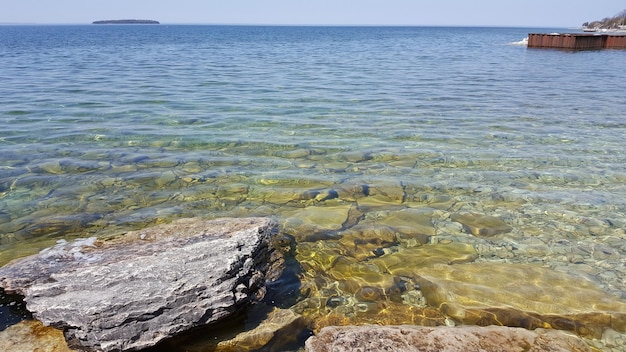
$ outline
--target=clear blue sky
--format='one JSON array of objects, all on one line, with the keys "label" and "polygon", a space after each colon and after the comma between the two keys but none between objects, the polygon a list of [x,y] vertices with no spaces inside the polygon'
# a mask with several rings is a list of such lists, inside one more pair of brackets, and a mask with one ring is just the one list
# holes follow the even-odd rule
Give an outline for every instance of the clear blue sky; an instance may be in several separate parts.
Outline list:
[{"label": "clear blue sky", "polygon": [[102,19],[153,19],[165,23],[230,24],[310,24],[333,25],[440,25],[562,27],[577,27],[584,22],[612,16],[626,9],[626,2],[621,0],[411,0],[200,0],[0,0],[0,23],[21,23],[64,24],[87,23]]}]

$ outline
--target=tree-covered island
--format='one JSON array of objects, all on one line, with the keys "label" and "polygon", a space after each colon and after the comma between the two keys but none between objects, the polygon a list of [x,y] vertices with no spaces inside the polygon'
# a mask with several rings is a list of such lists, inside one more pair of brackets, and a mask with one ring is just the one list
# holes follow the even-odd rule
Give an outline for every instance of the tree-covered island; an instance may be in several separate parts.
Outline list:
[{"label": "tree-covered island", "polygon": [[92,22],[92,24],[160,24],[159,21],[152,20],[130,19],[123,19],[119,20],[100,20]]}]

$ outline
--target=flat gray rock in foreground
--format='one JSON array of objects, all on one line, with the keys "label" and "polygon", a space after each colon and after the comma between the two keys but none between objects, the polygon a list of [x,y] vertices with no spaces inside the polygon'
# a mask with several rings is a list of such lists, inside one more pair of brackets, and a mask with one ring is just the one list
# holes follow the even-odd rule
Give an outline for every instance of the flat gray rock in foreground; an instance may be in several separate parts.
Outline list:
[{"label": "flat gray rock in foreground", "polygon": [[310,338],[306,341],[306,352],[386,351],[405,352],[459,352],[472,351],[495,352],[542,352],[546,351],[559,352],[590,352],[591,350],[585,342],[576,336],[561,331],[553,330],[539,329],[532,331],[521,328],[514,328],[499,326],[480,327],[476,326],[446,327],[390,326],[348,326],[342,327],[330,326],[322,329],[317,335]]},{"label": "flat gray rock in foreground", "polygon": [[284,264],[281,252],[273,248],[271,236],[276,233],[276,223],[269,219],[261,218],[207,220],[183,219],[167,224],[128,233],[114,241],[102,242],[94,238],[66,242],[0,268],[0,288],[24,295],[28,310],[45,324],[63,329],[70,346],[90,350],[115,351],[135,350],[151,346],[163,339],[197,326],[216,322],[241,311],[250,303],[264,297],[264,283],[279,276]]}]

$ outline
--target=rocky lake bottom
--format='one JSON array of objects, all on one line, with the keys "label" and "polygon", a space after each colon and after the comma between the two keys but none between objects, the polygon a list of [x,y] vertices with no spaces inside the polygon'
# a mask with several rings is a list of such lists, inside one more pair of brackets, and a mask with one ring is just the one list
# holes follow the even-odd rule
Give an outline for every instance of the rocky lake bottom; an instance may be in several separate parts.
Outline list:
[{"label": "rocky lake bottom", "polygon": [[[543,199],[542,188],[589,182],[570,175],[523,171],[500,184],[483,181],[489,175],[470,162],[462,166],[433,155],[412,155],[400,150],[381,150],[374,153],[344,153],[332,160],[310,148],[278,151],[278,162],[288,161],[286,167],[310,171],[309,178],[287,178],[277,170],[262,177],[235,173],[246,161],[226,161],[217,157],[219,165],[206,172],[207,167],[195,161],[152,162],[150,156],[128,156],[133,164],[118,165],[101,161],[41,163],[5,186],[6,195],[1,201],[10,209],[11,195],[23,192],[49,192],[48,199],[34,203],[40,208],[29,218],[14,218],[7,213],[1,227],[20,241],[3,238],[5,262],[17,253],[30,253],[57,241],[53,235],[63,234],[70,237],[113,236],[126,228],[139,228],[185,215],[207,217],[206,208],[215,209],[210,216],[259,216],[277,219],[281,234],[296,241],[288,277],[276,284],[271,304],[305,319],[296,324],[297,335],[316,332],[326,326],[371,324],[439,326],[444,325],[503,325],[530,329],[551,328],[572,332],[586,339],[592,347],[605,351],[622,350],[626,325],[624,220],[615,216],[609,203],[604,207],[584,203],[585,198],[594,196],[582,193],[578,199]],[[77,188],[70,176],[89,167],[97,167],[101,172]],[[463,183],[447,181],[460,172],[468,175]],[[402,175],[390,183],[382,178],[392,171]],[[47,178],[57,181],[55,190],[45,191]],[[99,193],[116,183],[119,194]],[[76,207],[75,215],[58,216],[71,205]],[[606,176],[618,182],[625,176],[617,172]],[[419,161],[428,158],[429,168]],[[415,182],[427,176],[430,182]],[[63,193],[63,203],[54,198]],[[137,176],[124,178],[126,172]]]}]

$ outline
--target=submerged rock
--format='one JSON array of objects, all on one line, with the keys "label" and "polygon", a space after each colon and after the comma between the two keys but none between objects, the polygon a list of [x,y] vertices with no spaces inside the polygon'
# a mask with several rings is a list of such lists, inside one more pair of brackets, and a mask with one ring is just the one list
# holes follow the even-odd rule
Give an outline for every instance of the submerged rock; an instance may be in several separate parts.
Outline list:
[{"label": "submerged rock", "polygon": [[377,256],[377,253],[383,253],[385,248],[389,247],[398,243],[396,233],[393,228],[386,226],[371,225],[369,226],[360,224],[350,228],[345,231],[340,233],[341,237],[339,242],[342,246],[341,250],[347,255],[356,259],[361,260]]},{"label": "submerged rock", "polygon": [[63,242],[36,255],[22,259],[0,269],[0,286],[7,291],[24,295],[28,310],[43,323],[63,330],[70,346],[88,350],[117,351],[135,350],[151,346],[164,339],[194,327],[220,321],[243,310],[249,304],[262,298],[265,293],[265,283],[278,277],[283,269],[284,262],[281,252],[273,248],[272,237],[278,227],[272,220],[263,218],[229,219],[208,221],[199,219],[183,219],[167,224],[128,233],[114,240],[103,242],[92,238],[69,242]]},{"label": "submerged rock", "polygon": [[389,226],[393,228],[398,232],[398,236],[401,241],[409,246],[415,245],[415,241],[421,242],[422,244],[427,242],[426,236],[434,236],[436,233],[432,220],[434,211],[433,208],[423,207],[421,208],[408,208],[392,212],[386,217],[378,221],[379,224]]},{"label": "submerged rock", "polygon": [[451,267],[451,264],[456,264],[472,262],[477,259],[478,255],[473,246],[469,244],[454,242],[451,243],[429,244],[417,247],[407,248],[391,254],[382,256],[371,260],[370,263],[374,264],[383,272],[400,276],[413,277],[420,274],[427,268],[440,264],[444,267]]},{"label": "submerged rock", "polygon": [[523,327],[528,329],[549,328],[572,331],[582,336],[600,338],[604,329],[611,328],[619,332],[626,332],[626,304],[618,297],[609,295],[592,282],[582,277],[559,272],[530,264],[470,263],[454,265],[437,265],[419,269],[416,279],[429,305],[439,307],[447,315],[464,324],[483,325],[501,325]]},{"label": "submerged rock", "polygon": [[283,227],[283,232],[294,236],[299,241],[308,241],[315,240],[322,235],[329,232],[340,230],[349,219],[351,210],[354,207],[350,204],[342,204],[334,206],[312,206],[296,210],[287,214],[287,218],[284,222]]},{"label": "submerged rock", "polygon": [[493,352],[523,351],[534,352],[548,351],[559,352],[586,352],[591,350],[583,340],[575,336],[559,331],[539,329],[532,331],[519,328],[513,328],[496,326],[484,327],[436,327],[396,326],[353,326],[341,327],[331,326],[323,329],[316,335],[306,340],[306,352],[378,351],[431,352],[445,351],[450,352],[476,351]]},{"label": "submerged rock", "polygon": [[368,192],[369,196],[381,200],[392,203],[400,203],[404,202],[406,195],[403,185],[400,183],[385,183],[381,184],[372,184],[368,186]]},{"label": "submerged rock", "polygon": [[451,215],[451,220],[462,224],[466,231],[476,236],[494,236],[512,231],[512,228],[499,218],[491,216],[468,212],[466,213],[456,213]]},{"label": "submerged rock", "polygon": [[174,351],[197,352],[234,352],[259,351],[280,351],[289,350],[288,346],[296,344],[302,345],[307,336],[301,336],[305,328],[303,318],[289,309],[272,308],[259,303],[243,316],[203,328],[194,329],[188,332],[162,342],[155,347],[147,349],[146,352],[167,352]]},{"label": "submerged rock", "polygon": [[[311,326],[314,331],[330,325],[391,324],[411,324],[431,326],[446,324],[446,317],[434,306],[427,306],[417,283],[412,277],[417,276],[421,268],[441,264],[465,263],[476,259],[477,254],[472,245],[453,242],[446,244],[429,244],[407,248],[396,246],[384,247],[380,256],[373,256],[364,261],[360,260],[365,254],[368,246],[385,245],[395,237],[394,233],[381,226],[370,233],[353,226],[352,231],[346,231],[340,241],[319,241],[315,243],[298,243],[296,257],[303,269],[302,286],[302,294],[306,297],[292,308],[311,321]],[[352,250],[362,247],[364,251]],[[375,240],[378,233],[380,241]]]},{"label": "submerged rock", "polygon": [[259,326],[249,331],[242,332],[230,340],[221,342],[217,345],[216,352],[245,351],[253,351],[264,347],[273,340],[275,341],[274,345],[274,350],[290,343],[295,343],[299,332],[304,329],[304,319],[299,315],[288,309],[281,309],[275,308]]}]

